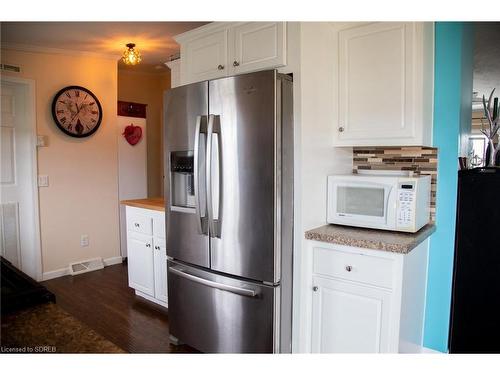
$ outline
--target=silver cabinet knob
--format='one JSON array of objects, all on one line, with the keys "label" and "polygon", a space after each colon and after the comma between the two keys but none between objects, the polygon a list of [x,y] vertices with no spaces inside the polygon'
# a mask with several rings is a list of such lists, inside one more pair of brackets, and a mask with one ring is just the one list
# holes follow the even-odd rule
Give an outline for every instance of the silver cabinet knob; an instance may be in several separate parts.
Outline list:
[{"label": "silver cabinet knob", "polygon": [[157,250],[160,250],[160,247],[159,246],[155,246],[156,251]]},{"label": "silver cabinet knob", "polygon": [[343,128],[342,126],[338,128],[339,133],[340,132],[344,132],[345,128],[344,130],[344,126]]},{"label": "silver cabinet knob", "polygon": [[224,65],[219,64],[218,66],[218,70],[223,70],[224,69]]},{"label": "silver cabinet knob", "polygon": [[351,272],[352,270],[352,266],[348,265],[346,267],[345,265],[345,269],[347,272]]},{"label": "silver cabinet knob", "polygon": [[317,286],[313,286],[313,291],[317,291],[318,289],[318,287]]},{"label": "silver cabinet knob", "polygon": [[240,65],[240,63],[239,62],[235,60],[233,63],[233,66],[236,67]]},{"label": "silver cabinet knob", "polygon": [[139,226],[140,228],[140,224],[138,223],[134,223],[134,226],[138,228]]},{"label": "silver cabinet knob", "polygon": [[151,246],[152,245],[148,243],[147,242],[146,247],[150,248]]}]

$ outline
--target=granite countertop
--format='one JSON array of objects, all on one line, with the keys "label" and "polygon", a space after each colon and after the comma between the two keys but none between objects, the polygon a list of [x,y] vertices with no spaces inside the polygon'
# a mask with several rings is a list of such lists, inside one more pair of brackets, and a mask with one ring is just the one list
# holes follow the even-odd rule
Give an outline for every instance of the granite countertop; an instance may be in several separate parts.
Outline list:
[{"label": "granite countertop", "polygon": [[148,198],[146,199],[121,200],[123,201],[119,202],[124,205],[141,208],[155,210],[160,211],[164,211],[165,209],[165,203],[164,198]]},{"label": "granite countertop", "polygon": [[369,229],[329,224],[308,231],[304,234],[306,239],[342,245],[370,249],[386,251],[404,254],[408,253],[432,234],[436,229],[435,224],[428,224],[415,233],[409,233],[390,231]]}]

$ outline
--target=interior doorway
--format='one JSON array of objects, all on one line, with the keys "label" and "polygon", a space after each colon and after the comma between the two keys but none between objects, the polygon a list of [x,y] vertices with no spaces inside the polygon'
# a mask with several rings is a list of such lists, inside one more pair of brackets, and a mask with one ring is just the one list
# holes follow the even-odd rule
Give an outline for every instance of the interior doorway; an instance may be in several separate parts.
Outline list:
[{"label": "interior doorway", "polygon": [[41,280],[41,261],[38,203],[37,167],[34,81],[13,77],[1,76],[0,155],[1,164],[0,173],[0,254],[16,267],[36,280]]}]

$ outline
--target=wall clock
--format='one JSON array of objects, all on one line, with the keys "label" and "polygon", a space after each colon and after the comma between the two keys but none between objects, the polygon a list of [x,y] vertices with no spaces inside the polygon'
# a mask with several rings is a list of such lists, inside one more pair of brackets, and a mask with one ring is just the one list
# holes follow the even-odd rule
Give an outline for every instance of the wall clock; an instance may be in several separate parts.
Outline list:
[{"label": "wall clock", "polygon": [[102,108],[100,103],[96,96],[89,90],[80,86],[69,86],[60,90],[55,96],[52,103],[52,113],[54,120],[61,131],[70,136],[80,138],[89,136],[95,132],[100,126],[102,118]]}]

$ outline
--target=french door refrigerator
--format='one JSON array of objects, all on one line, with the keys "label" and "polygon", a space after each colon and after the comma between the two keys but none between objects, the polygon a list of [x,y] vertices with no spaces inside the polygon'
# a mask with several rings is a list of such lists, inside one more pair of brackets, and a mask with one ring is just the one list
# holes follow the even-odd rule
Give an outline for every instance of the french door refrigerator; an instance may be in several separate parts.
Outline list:
[{"label": "french door refrigerator", "polygon": [[449,349],[450,353],[500,353],[500,238],[499,233],[500,225],[500,168],[477,168],[458,171],[458,196],[452,298]]},{"label": "french door refrigerator", "polygon": [[293,164],[292,79],[270,70],[186,85],[167,91],[164,98],[165,118],[164,136],[165,154],[166,244],[168,262],[169,333],[180,341],[204,352],[266,353],[291,351],[292,278]]}]

